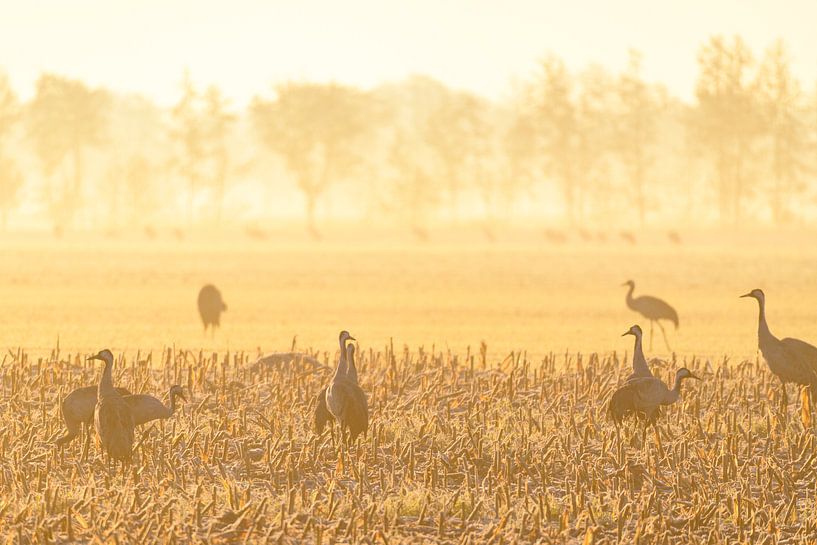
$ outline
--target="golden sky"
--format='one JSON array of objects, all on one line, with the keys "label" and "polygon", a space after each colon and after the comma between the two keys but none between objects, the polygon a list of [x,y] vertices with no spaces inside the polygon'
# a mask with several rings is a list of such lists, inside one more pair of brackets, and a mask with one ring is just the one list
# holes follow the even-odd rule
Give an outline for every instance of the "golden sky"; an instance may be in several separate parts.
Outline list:
[{"label": "golden sky", "polygon": [[789,44],[795,72],[811,91],[817,74],[817,1],[749,1],[561,0],[415,0],[400,2],[377,0],[220,1],[184,0],[3,0],[0,11],[0,70],[4,69],[23,98],[29,96],[40,71],[53,71],[117,90],[139,92],[167,105],[177,100],[182,73],[187,67],[198,84],[217,83],[240,107],[256,93],[267,93],[273,82],[290,79],[334,80],[367,86],[417,73],[432,75],[448,84],[495,98],[509,96],[512,80],[529,77],[542,55],[554,51],[575,69],[596,62],[616,71],[624,67],[630,46],[643,51],[645,78],[662,82],[676,95],[689,99],[692,95],[696,70],[695,57],[699,45],[713,33],[741,34],[758,53],[780,36]]}]

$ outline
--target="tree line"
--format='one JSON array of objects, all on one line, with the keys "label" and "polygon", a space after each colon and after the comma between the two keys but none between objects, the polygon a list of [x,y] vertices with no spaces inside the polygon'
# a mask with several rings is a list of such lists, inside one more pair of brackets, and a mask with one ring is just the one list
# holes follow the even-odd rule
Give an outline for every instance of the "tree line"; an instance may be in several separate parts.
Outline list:
[{"label": "tree line", "polygon": [[595,65],[574,73],[558,56],[548,55],[506,101],[492,101],[471,92],[453,89],[423,75],[365,90],[337,83],[285,82],[258,96],[244,110],[235,109],[215,85],[201,90],[186,73],[177,104],[163,109],[144,97],[116,94],[61,75],[42,73],[32,99],[21,103],[6,77],[0,76],[0,225],[23,214],[59,231],[72,228],[123,229],[163,223],[182,228],[240,224],[248,218],[275,219],[297,204],[313,237],[320,235],[321,213],[398,222],[423,238],[434,225],[476,221],[489,237],[503,223],[536,221],[581,226],[705,223],[736,225],[757,222],[780,225],[809,223],[817,203],[817,90],[806,90],[793,74],[785,42],[779,41],[757,56],[740,37],[713,36],[698,49],[694,101],[687,103],[641,77],[642,54],[631,50],[626,70],[616,74]]}]

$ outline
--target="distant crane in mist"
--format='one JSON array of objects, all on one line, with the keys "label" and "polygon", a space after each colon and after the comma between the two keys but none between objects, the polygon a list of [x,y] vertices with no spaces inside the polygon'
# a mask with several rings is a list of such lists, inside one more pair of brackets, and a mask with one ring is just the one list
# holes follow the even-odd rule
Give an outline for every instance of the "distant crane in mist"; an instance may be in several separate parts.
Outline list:
[{"label": "distant crane in mist", "polygon": [[632,335],[635,337],[634,343],[633,358],[632,364],[633,370],[627,379],[628,381],[637,378],[654,376],[647,364],[647,362],[642,349],[642,331],[639,325],[634,325],[621,336]]},{"label": "distant crane in mist", "polygon": [[631,245],[635,245],[637,242],[635,235],[632,232],[628,231],[621,231],[619,235],[621,239]]},{"label": "distant crane in mist", "polygon": [[216,327],[220,327],[220,319],[221,313],[227,310],[227,306],[224,302],[220,292],[213,284],[206,284],[199,292],[197,301],[199,314],[203,323],[205,334],[210,326],[211,332],[214,335]]},{"label": "distant crane in mist", "polygon": [[633,280],[629,280],[621,286],[630,286],[626,298],[626,305],[632,310],[637,312],[650,321],[650,350],[652,350],[653,324],[658,323],[662,333],[667,349],[671,351],[661,320],[667,320],[672,322],[677,330],[679,323],[678,315],[674,308],[666,302],[656,297],[646,295],[634,298],[633,293],[635,285]]},{"label": "distant crane in mist", "polygon": [[752,291],[739,297],[749,297],[757,300],[759,307],[758,332],[758,346],[771,371],[780,379],[783,387],[782,403],[785,408],[787,404],[786,384],[792,382],[797,384],[810,386],[812,395],[817,394],[817,347],[798,339],[792,338],[779,339],[771,333],[766,320],[765,309],[765,293],[760,289],[753,289]]}]

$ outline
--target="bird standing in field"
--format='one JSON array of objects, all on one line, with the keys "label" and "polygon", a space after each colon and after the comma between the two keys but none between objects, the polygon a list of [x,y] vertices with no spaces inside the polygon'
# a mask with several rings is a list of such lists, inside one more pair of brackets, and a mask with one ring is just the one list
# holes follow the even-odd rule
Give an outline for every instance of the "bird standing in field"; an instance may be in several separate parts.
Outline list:
[{"label": "bird standing in field", "polygon": [[668,350],[671,351],[661,320],[667,320],[673,322],[677,331],[679,324],[679,320],[678,315],[674,308],[664,301],[658,298],[646,295],[634,298],[633,293],[635,285],[633,280],[629,280],[622,285],[630,287],[626,296],[626,303],[629,308],[637,312],[650,321],[650,350],[652,350],[653,324],[658,323]]},{"label": "bird standing in field", "polygon": [[793,382],[797,384],[810,386],[812,395],[817,394],[817,347],[798,339],[792,338],[779,339],[772,334],[767,324],[765,312],[765,293],[759,289],[753,289],[752,291],[739,297],[750,297],[757,300],[759,307],[758,332],[758,346],[771,371],[780,379],[783,387],[782,402],[784,409],[787,403],[786,383]]},{"label": "bird standing in field", "polygon": [[224,302],[220,292],[213,284],[206,284],[199,292],[197,302],[199,313],[204,326],[205,334],[209,326],[211,329],[211,334],[215,334],[215,329],[220,326],[220,319],[221,313],[227,310],[227,306]]},{"label": "bird standing in field", "polygon": [[353,344],[347,346],[346,360],[348,367],[345,374],[339,365],[325,393],[327,409],[339,424],[341,439],[341,447],[339,459],[339,467],[343,468],[343,454],[344,446],[347,450],[355,441],[360,434],[366,432],[368,427],[368,407],[365,394],[357,383],[349,377],[348,369],[356,369],[354,356],[356,351]]},{"label": "bird standing in field", "polygon": [[[61,405],[61,413],[68,432],[56,440],[56,445],[61,446],[71,442],[80,432],[82,424],[86,424],[86,439],[84,451],[86,453],[90,439],[94,418],[94,412],[97,401],[98,384],[76,389],[65,397]],[[132,394],[127,388],[115,388],[122,397]]]},{"label": "bird standing in field", "polygon": [[[321,436],[327,423],[332,424],[332,415],[327,407],[326,398],[327,386],[320,390],[316,396],[315,403],[314,421],[316,433]],[[344,330],[339,333],[339,343],[340,353],[338,361],[338,369],[340,373],[346,377],[348,368],[347,363],[347,343],[351,340],[355,340],[348,331]],[[355,371],[354,381],[357,382],[357,376]]]},{"label": "bird standing in field", "polygon": [[92,360],[102,360],[105,364],[98,387],[97,400],[94,413],[94,422],[98,437],[103,450],[110,459],[122,461],[123,475],[126,464],[131,462],[134,437],[134,421],[130,407],[119,392],[113,387],[112,378],[113,354],[106,349],[87,359]]},{"label": "bird standing in field", "polygon": [[646,421],[642,439],[645,439],[647,426],[654,425],[660,413],[660,406],[673,404],[680,399],[682,381],[687,378],[698,379],[695,375],[683,366],[676,373],[674,384],[672,390],[657,377],[639,377],[630,379],[611,395],[607,412],[617,427],[631,414]]},{"label": "bird standing in field", "polygon": [[174,415],[176,408],[176,397],[180,398],[184,401],[187,401],[184,395],[182,387],[178,385],[172,385],[168,393],[169,401],[169,406],[166,406],[162,401],[151,395],[145,394],[126,395],[123,398],[130,408],[135,427],[157,419],[167,419]]},{"label": "bird standing in field", "polygon": [[621,336],[631,335],[635,336],[632,365],[633,369],[632,373],[628,376],[627,381],[641,377],[654,377],[648,366],[642,348],[642,331],[639,325],[633,325],[629,330]]}]

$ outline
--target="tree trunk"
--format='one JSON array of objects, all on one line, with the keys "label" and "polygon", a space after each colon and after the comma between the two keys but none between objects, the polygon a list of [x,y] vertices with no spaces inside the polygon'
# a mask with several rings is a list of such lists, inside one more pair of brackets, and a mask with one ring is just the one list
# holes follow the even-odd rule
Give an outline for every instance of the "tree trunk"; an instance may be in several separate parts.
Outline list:
[{"label": "tree trunk", "polygon": [[306,203],[306,208],[307,230],[311,237],[315,240],[320,240],[321,236],[315,224],[315,210],[317,197],[317,193],[313,191],[305,191]]}]

